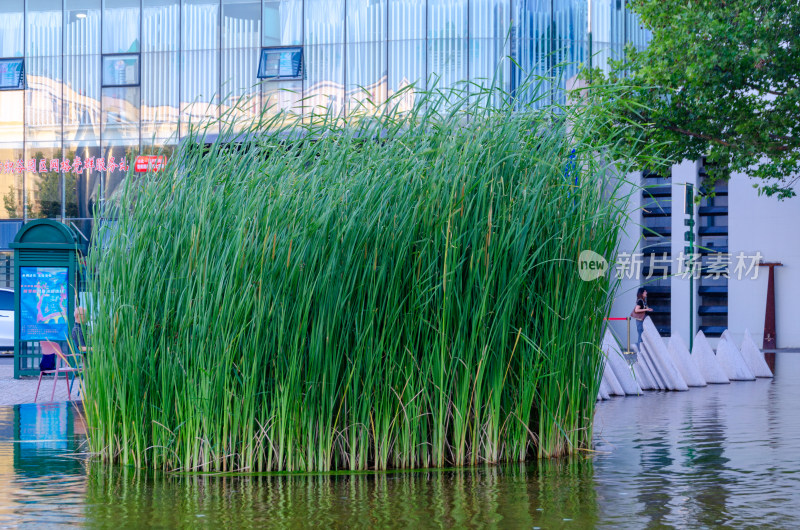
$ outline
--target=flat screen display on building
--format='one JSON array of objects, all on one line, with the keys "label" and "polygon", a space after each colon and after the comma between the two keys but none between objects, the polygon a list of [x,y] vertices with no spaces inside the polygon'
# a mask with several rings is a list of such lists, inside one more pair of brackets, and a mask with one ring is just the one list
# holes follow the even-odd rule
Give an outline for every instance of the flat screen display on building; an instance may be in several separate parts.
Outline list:
[{"label": "flat screen display on building", "polygon": [[20,267],[20,341],[62,341],[67,339],[68,335],[67,305],[68,273],[68,267]]},{"label": "flat screen display on building", "polygon": [[113,55],[104,55],[102,59],[102,83],[103,87],[113,87],[136,86],[140,85],[139,78],[140,71],[139,66],[139,54],[115,54]]},{"label": "flat screen display on building", "polygon": [[5,58],[0,60],[0,90],[20,90],[24,89],[24,59],[20,58]]},{"label": "flat screen display on building", "polygon": [[280,47],[276,48],[262,48],[257,78],[264,79],[301,79],[302,72],[303,52],[302,47]]}]

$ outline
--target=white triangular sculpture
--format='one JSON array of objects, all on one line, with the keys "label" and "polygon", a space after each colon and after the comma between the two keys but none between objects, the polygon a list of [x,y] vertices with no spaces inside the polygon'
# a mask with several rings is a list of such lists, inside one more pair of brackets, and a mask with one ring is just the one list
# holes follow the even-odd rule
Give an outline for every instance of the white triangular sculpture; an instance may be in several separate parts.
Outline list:
[{"label": "white triangular sculpture", "polygon": [[731,342],[724,333],[718,344],[716,355],[718,361],[720,365],[725,371],[729,379],[733,381],[746,381],[755,380],[755,377],[748,367],[735,345]]},{"label": "white triangular sculpture", "polygon": [[657,371],[666,389],[676,391],[688,391],[688,386],[670,356],[660,335],[649,317],[645,317],[644,324],[643,343],[647,351],[650,355],[651,367]]},{"label": "white triangular sculpture", "polygon": [[606,379],[601,379],[601,381],[598,393],[598,400],[606,400],[610,399],[610,397],[607,384],[605,380]]},{"label": "white triangular sculpture", "polygon": [[605,357],[604,358],[604,363],[603,378],[606,382],[610,395],[621,396],[625,396],[625,392],[610,366]]},{"label": "white triangular sculpture", "polygon": [[692,360],[688,349],[679,334],[673,333],[670,338],[667,348],[669,354],[689,387],[703,387],[708,385],[696,365]]},{"label": "white triangular sculpture", "polygon": [[637,382],[639,383],[642,390],[659,390],[648,368],[646,367],[638,345],[632,343],[631,348],[636,354],[636,361],[632,364],[632,368],[636,377]]},{"label": "white triangular sculpture", "polygon": [[658,389],[649,372],[644,366],[641,354],[637,354],[638,359],[632,366],[637,382],[643,390],[658,390]]},{"label": "white triangular sculpture", "polygon": [[607,329],[603,340],[602,349],[607,358],[608,365],[611,369],[622,387],[626,395],[638,395],[642,394],[642,389],[634,377],[634,373],[631,366],[623,356],[616,341],[611,333],[611,331]]},{"label": "white triangular sculpture", "polygon": [[759,349],[755,343],[749,331],[746,328],[740,352],[748,366],[756,377],[763,378],[763,377],[770,378],[774,376],[764,358],[764,354]]},{"label": "white triangular sculpture", "polygon": [[692,359],[705,380],[710,384],[723,384],[731,382],[725,371],[719,363],[707,339],[702,331],[698,331],[695,338],[692,350]]},{"label": "white triangular sculpture", "polygon": [[642,342],[639,355],[642,360],[644,367],[648,372],[655,385],[657,390],[668,390],[667,386],[656,367],[653,359],[647,347],[644,342]]},{"label": "white triangular sculpture", "polygon": [[667,385],[656,367],[650,351],[644,342],[642,342],[639,355],[643,362],[645,368],[648,372],[655,385],[657,390],[668,390]]}]

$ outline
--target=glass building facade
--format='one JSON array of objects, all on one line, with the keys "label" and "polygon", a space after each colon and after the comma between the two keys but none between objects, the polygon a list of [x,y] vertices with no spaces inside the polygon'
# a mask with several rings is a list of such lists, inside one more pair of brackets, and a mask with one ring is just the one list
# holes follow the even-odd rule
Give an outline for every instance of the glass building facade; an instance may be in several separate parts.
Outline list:
[{"label": "glass building facade", "polygon": [[[305,116],[323,112],[350,112],[382,101],[404,87],[450,87],[466,79],[480,85],[495,82],[512,92],[529,72],[550,76],[563,85],[588,58],[589,0],[1,0],[0,11],[0,238],[4,247],[24,220],[52,217],[86,230],[94,207],[116,191],[137,156],[177,142],[190,123],[218,117],[231,110],[244,117],[285,109]],[[609,57],[619,55],[626,41],[644,47],[650,37],[625,6],[625,0],[594,0],[591,4],[593,63],[602,67]]]}]

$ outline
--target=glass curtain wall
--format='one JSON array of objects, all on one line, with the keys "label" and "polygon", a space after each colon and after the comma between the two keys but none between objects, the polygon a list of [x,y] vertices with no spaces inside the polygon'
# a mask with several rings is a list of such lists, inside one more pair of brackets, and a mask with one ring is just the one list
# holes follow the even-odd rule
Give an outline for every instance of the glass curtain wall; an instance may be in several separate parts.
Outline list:
[{"label": "glass curtain wall", "polygon": [[[459,87],[474,94],[493,83],[520,100],[551,102],[589,59],[587,16],[593,19],[592,65],[605,67],[609,58],[619,57],[626,41],[643,48],[651,35],[626,8],[626,0],[594,0],[590,15],[587,0],[3,0],[0,4],[0,58],[24,58],[25,90],[0,90],[0,220],[51,217],[81,224],[101,201],[113,199],[136,156],[175,145],[191,123],[207,127],[206,133],[218,133],[221,117],[232,111],[240,124],[265,112],[292,112],[309,119],[322,113],[368,112],[389,97],[400,111],[412,107],[419,89]],[[302,69],[298,79],[257,79],[261,47],[302,47]]]},{"label": "glass curtain wall", "polygon": [[[20,91],[0,91],[0,196],[2,200],[0,207],[0,220],[19,219],[23,218],[23,169],[20,164],[24,156],[24,93]],[[24,0],[8,0],[0,4],[0,58],[24,57]],[[2,246],[6,247],[8,241],[3,241]]]},{"label": "glass curtain wall", "polygon": [[[298,46],[304,44],[304,26],[303,22],[304,4],[303,0],[265,0],[262,4],[262,47]],[[266,114],[271,115],[281,112],[291,112],[295,114],[302,114],[303,80],[273,80],[262,83],[262,104]],[[307,63],[308,59],[307,52],[303,62]]]}]

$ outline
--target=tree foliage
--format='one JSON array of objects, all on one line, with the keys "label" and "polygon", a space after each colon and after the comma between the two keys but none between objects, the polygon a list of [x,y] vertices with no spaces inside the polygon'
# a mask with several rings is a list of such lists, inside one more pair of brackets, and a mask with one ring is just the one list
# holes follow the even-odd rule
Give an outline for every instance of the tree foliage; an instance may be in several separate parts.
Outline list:
[{"label": "tree foliage", "polygon": [[643,142],[638,133],[628,140],[639,143],[643,155],[667,145],[667,157],[672,160],[708,158],[711,180],[728,179],[731,173],[740,172],[754,178],[760,193],[785,198],[796,195],[794,188],[800,175],[800,52],[798,45],[800,30],[800,8],[795,0],[632,0],[629,6],[652,32],[652,40],[646,49],[640,50],[627,46],[623,59],[610,62],[610,71],[605,75],[597,68],[592,73],[593,84],[609,83],[622,90],[617,92],[601,90],[597,93],[613,116],[604,133],[634,121],[645,126],[647,134]]}]

